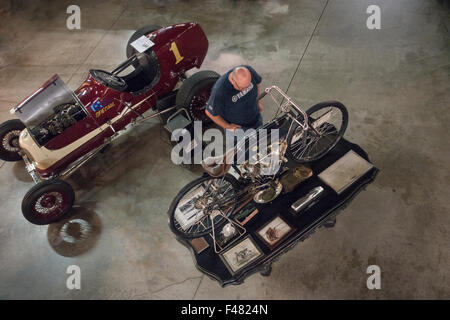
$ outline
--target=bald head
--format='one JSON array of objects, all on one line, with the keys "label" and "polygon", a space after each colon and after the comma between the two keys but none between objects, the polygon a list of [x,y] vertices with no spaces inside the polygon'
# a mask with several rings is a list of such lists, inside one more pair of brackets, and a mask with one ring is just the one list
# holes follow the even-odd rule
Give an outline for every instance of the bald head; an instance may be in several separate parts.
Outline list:
[{"label": "bald head", "polygon": [[241,91],[248,87],[250,85],[251,81],[251,74],[249,70],[247,68],[243,67],[236,67],[230,74],[230,80],[233,85],[237,90]]}]

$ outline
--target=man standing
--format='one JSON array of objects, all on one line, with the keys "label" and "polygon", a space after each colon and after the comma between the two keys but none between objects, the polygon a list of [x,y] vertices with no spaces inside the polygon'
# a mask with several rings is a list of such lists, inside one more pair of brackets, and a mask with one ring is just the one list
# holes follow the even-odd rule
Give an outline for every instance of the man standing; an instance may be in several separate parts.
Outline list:
[{"label": "man standing", "polygon": [[205,112],[207,116],[218,125],[227,130],[235,130],[241,128],[245,131],[250,128],[257,128],[262,125],[263,121],[261,114],[262,106],[258,99],[260,88],[261,77],[253,68],[247,65],[241,65],[230,70],[219,78],[213,87]]}]

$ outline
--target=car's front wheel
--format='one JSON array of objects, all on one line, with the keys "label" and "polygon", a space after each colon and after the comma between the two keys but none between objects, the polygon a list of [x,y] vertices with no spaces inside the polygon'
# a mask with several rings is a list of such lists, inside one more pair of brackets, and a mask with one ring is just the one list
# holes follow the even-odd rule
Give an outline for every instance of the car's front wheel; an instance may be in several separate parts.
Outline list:
[{"label": "car's front wheel", "polygon": [[70,184],[61,180],[54,179],[40,182],[31,188],[24,197],[22,204],[22,212],[25,218],[31,223],[39,225],[45,225],[61,220],[71,209],[74,202],[74,192]]},{"label": "car's front wheel", "polygon": [[19,141],[19,137],[22,130],[25,129],[25,126],[20,120],[15,119],[4,122],[0,126],[0,158],[1,160],[13,162],[14,161],[18,161],[22,159],[18,152],[20,151]]}]

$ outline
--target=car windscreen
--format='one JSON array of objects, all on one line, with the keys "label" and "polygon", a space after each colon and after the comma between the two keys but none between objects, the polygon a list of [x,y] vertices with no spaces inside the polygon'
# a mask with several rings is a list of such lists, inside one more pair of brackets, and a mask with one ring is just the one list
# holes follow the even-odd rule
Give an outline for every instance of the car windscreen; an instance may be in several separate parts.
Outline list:
[{"label": "car windscreen", "polygon": [[15,108],[13,110],[15,114],[27,127],[31,129],[47,119],[55,113],[55,109],[62,105],[69,104],[77,104],[77,100],[74,95],[74,94],[65,84],[58,75],[55,75],[47,81],[36,91]]}]

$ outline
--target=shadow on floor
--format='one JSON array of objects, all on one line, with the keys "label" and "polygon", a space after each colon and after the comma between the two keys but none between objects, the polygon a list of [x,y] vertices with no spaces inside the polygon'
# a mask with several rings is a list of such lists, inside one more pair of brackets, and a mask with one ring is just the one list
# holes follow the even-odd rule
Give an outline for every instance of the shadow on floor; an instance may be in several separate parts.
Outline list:
[{"label": "shadow on floor", "polygon": [[[70,182],[75,190],[82,190],[84,194],[94,187],[100,187],[117,182],[129,175],[135,170],[144,169],[150,172],[154,165],[163,157],[167,162],[167,166],[170,166],[171,162],[170,154],[172,147],[170,139],[161,124],[157,123],[149,127],[143,126],[133,128],[129,133],[120,137],[107,148],[88,161],[85,165],[70,177]],[[197,165],[181,165],[182,167],[195,173],[201,174],[202,170],[201,166]],[[85,187],[90,185],[90,189]]]},{"label": "shadow on floor", "polygon": [[98,240],[102,230],[102,226],[101,221],[96,212],[91,209],[86,207],[79,206],[77,207],[73,207],[69,218],[67,218],[59,222],[49,225],[47,232],[47,238],[50,245],[59,255],[67,257],[74,257],[86,253],[94,247]]},{"label": "shadow on floor", "polygon": [[27,171],[24,161],[19,161],[15,163],[14,164],[12,168],[13,174],[16,178],[18,180],[22,182],[33,182],[33,180],[32,178]]}]

